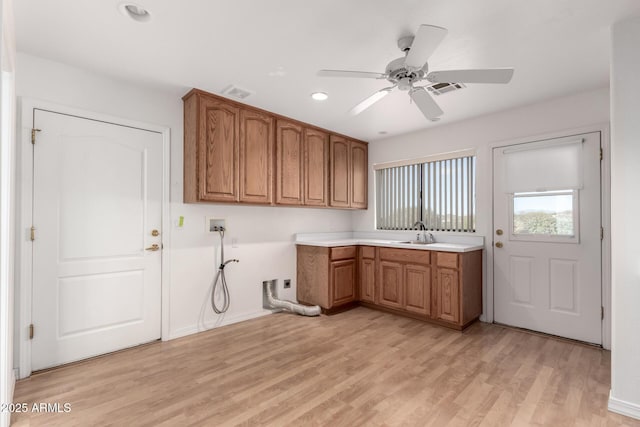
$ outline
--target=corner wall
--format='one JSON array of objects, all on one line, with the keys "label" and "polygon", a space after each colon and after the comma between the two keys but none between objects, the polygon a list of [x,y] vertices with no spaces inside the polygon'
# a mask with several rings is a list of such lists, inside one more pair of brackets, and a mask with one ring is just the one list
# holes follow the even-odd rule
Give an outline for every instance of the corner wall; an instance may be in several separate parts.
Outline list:
[{"label": "corner wall", "polygon": [[[349,211],[321,209],[245,206],[213,204],[182,204],[183,170],[183,115],[181,98],[190,88],[145,85],[106,77],[94,72],[20,53],[17,59],[17,95],[122,118],[171,127],[171,187],[170,206],[172,229],[163,231],[165,239],[169,239],[170,262],[169,333],[168,339],[197,332],[206,328],[242,320],[268,313],[262,310],[262,280],[279,279],[279,296],[295,300],[296,263],[294,233],[351,231],[351,215]],[[209,305],[208,293],[219,262],[219,238],[217,234],[205,233],[205,219],[208,215],[226,219],[228,232],[225,238],[225,257],[239,259],[241,263],[230,265],[225,271],[231,294],[231,307],[225,315],[215,316]],[[292,279],[292,288],[283,291],[282,279]],[[184,228],[175,227],[180,216],[184,216]]]},{"label": "corner wall", "polygon": [[609,403],[609,410],[640,419],[640,311],[638,307],[640,300],[640,230],[637,226],[640,201],[638,186],[640,179],[640,80],[640,52],[637,47],[640,36],[640,17],[615,24],[612,28],[611,86],[612,156],[612,308],[613,317],[611,393]]}]

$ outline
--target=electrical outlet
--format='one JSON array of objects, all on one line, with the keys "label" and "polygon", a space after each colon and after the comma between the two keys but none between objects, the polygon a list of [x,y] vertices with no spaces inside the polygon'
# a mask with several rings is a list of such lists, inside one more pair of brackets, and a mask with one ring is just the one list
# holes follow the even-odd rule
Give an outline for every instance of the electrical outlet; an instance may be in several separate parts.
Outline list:
[{"label": "electrical outlet", "polygon": [[286,289],[291,288],[291,279],[285,279],[284,282],[284,288]]}]

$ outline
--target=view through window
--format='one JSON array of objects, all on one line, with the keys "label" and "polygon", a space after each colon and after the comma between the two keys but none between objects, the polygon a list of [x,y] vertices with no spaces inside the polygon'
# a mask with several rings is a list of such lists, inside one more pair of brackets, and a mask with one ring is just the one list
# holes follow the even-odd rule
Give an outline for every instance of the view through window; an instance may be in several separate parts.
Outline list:
[{"label": "view through window", "polygon": [[380,169],[376,170],[376,228],[382,230],[412,230],[417,221],[423,221],[429,231],[475,232],[475,156],[462,157]]}]

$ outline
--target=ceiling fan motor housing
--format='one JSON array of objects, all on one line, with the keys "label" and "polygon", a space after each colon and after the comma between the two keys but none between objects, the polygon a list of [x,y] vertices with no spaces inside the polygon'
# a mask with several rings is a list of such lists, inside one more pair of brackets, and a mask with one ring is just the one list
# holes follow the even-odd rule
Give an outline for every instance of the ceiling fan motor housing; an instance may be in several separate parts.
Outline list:
[{"label": "ceiling fan motor housing", "polygon": [[405,65],[405,57],[401,57],[390,62],[387,66],[385,72],[388,75],[387,80],[396,85],[397,85],[400,90],[409,90],[415,82],[419,81],[425,78],[428,70],[428,66],[426,62],[422,69],[414,71],[409,70]]}]

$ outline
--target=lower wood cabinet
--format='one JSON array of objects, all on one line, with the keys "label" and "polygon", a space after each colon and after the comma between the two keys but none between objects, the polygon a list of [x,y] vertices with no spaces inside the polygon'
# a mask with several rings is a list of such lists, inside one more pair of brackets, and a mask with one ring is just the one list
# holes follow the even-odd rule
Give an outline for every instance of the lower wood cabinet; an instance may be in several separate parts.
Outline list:
[{"label": "lower wood cabinet", "polygon": [[368,246],[360,246],[358,250],[359,252],[359,272],[358,276],[359,284],[359,292],[360,300],[371,303],[375,302],[375,248]]},{"label": "lower wood cabinet", "polygon": [[404,309],[411,312],[429,316],[431,312],[431,267],[420,265],[413,265],[409,264],[404,267],[404,290],[405,300]]},{"label": "lower wood cabinet", "polygon": [[447,268],[437,268],[436,272],[435,301],[435,318],[441,320],[455,323],[459,323],[459,312],[460,308],[459,301],[459,277],[457,271]]},{"label": "lower wood cabinet", "polygon": [[330,266],[330,281],[331,285],[330,289],[331,293],[330,297],[331,307],[342,305],[356,300],[356,260],[355,259],[350,259],[335,261],[331,261]]},{"label": "lower wood cabinet", "polygon": [[387,248],[379,248],[379,295],[378,304],[386,307],[429,316],[431,309],[430,305],[431,297],[431,269],[430,265],[431,255],[430,251]]},{"label": "lower wood cabinet", "polygon": [[388,261],[379,261],[379,293],[378,304],[388,307],[401,309],[403,306],[403,267],[400,263]]},{"label": "lower wood cabinet", "polygon": [[319,305],[326,310],[343,307],[358,301],[367,306],[429,321],[460,330],[477,320],[482,312],[482,250],[461,253],[365,246],[347,246],[331,248],[297,245],[297,297],[300,302]]},{"label": "lower wood cabinet", "polygon": [[349,246],[329,248],[297,245],[297,297],[298,301],[305,304],[318,305],[327,311],[353,302],[358,299],[357,275],[357,246]]},{"label": "lower wood cabinet", "polygon": [[434,257],[434,301],[432,305],[433,318],[443,324],[449,324],[453,327],[463,328],[477,320],[482,313],[482,250],[461,253],[435,252]]}]

